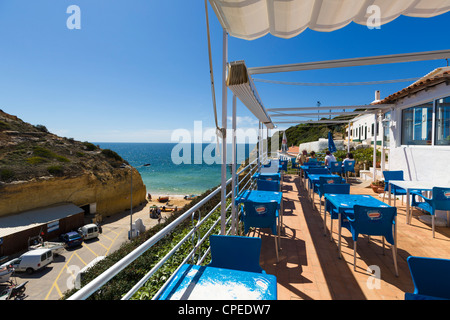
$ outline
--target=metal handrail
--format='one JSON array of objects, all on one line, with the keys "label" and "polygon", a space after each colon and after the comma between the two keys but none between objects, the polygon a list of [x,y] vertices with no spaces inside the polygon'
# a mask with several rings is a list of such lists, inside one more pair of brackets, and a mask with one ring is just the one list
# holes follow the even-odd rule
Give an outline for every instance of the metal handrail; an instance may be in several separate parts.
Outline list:
[{"label": "metal handrail", "polygon": [[[135,249],[81,289],[68,298],[68,300],[84,300],[88,298],[110,280],[163,238],[179,225],[187,218],[193,214],[216,195],[220,192],[222,187],[220,186],[196,204],[163,229]],[[162,259],[145,275],[143,279],[147,277],[150,274],[149,278],[165,263],[170,256]],[[123,297],[129,299],[148,279],[144,281],[142,279],[138,282],[139,286],[138,288],[137,284]],[[256,159],[235,174],[239,184],[239,175],[250,167],[255,164]],[[186,241],[188,236],[182,239],[169,253],[173,253]],[[232,182],[232,177],[226,181],[226,187]],[[188,255],[189,259],[197,248],[194,248],[193,252]],[[228,192],[227,197],[232,194],[232,192]],[[195,230],[193,229],[189,234],[190,236]],[[221,204],[220,202],[215,208]],[[230,205],[227,208],[228,211]],[[188,259],[183,260],[187,261]]]}]

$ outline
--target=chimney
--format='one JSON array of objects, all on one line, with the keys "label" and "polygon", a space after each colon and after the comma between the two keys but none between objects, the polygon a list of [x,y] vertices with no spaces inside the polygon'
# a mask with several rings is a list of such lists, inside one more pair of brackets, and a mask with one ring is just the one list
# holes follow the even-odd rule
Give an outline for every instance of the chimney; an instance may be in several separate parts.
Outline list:
[{"label": "chimney", "polygon": [[380,99],[380,90],[376,90],[375,93],[375,101],[379,101]]}]

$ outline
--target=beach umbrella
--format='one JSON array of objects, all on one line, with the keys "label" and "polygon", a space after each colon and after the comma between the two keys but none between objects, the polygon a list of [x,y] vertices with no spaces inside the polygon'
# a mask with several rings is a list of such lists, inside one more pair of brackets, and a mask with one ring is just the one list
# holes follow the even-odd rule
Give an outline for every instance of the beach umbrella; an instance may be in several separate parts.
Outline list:
[{"label": "beach umbrella", "polygon": [[287,144],[287,140],[286,135],[284,130],[283,134],[282,143],[282,153],[286,153],[288,149]]},{"label": "beach umbrella", "polygon": [[336,147],[334,142],[333,139],[331,131],[328,134],[328,150],[332,153],[336,152]]}]

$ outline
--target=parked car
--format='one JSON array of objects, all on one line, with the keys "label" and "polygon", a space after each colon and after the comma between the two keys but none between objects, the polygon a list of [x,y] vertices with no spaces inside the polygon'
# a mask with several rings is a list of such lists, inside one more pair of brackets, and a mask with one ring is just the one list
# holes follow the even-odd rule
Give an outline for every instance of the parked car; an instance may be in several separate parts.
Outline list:
[{"label": "parked car", "polygon": [[78,233],[82,236],[83,236],[84,240],[86,240],[98,237],[98,236],[100,232],[99,227],[95,224],[88,224],[78,229]]},{"label": "parked car", "polygon": [[20,256],[20,257],[7,262],[1,266],[12,266],[15,271],[24,271],[30,274],[44,267],[53,261],[53,255],[52,250],[48,249],[36,249],[27,252]]},{"label": "parked car", "polygon": [[67,246],[68,247],[74,247],[79,246],[81,245],[83,241],[83,237],[77,232],[73,231],[70,231],[70,232],[60,235],[60,240],[64,242]]}]

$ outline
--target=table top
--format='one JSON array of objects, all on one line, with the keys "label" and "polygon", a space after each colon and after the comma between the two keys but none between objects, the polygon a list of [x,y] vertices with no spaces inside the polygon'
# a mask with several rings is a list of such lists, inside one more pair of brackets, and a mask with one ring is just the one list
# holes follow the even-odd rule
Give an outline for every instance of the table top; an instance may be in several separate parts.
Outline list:
[{"label": "table top", "polygon": [[326,200],[327,200],[337,209],[341,212],[346,210],[353,209],[353,206],[357,204],[362,206],[379,207],[390,207],[382,201],[375,198],[369,195],[342,194],[325,194],[324,196]]},{"label": "table top", "polygon": [[180,269],[159,298],[161,300],[229,300],[233,299],[246,300],[277,300],[277,278],[273,275],[213,267],[185,264]]},{"label": "table top", "polygon": [[404,189],[413,189],[432,190],[434,186],[435,187],[448,187],[450,186],[446,183],[438,183],[433,181],[425,180],[389,180],[389,184],[392,184]]},{"label": "table top", "polygon": [[316,181],[321,180],[318,178],[322,177],[326,177],[331,178],[340,177],[339,175],[331,174],[309,174],[308,177],[308,179],[312,181]]},{"label": "table top", "polygon": [[244,190],[242,194],[237,197],[236,200],[237,203],[248,202],[272,202],[274,201],[278,203],[281,203],[282,199],[282,192],[271,191],[251,190]]}]

